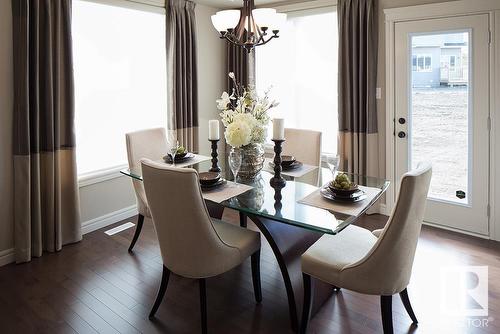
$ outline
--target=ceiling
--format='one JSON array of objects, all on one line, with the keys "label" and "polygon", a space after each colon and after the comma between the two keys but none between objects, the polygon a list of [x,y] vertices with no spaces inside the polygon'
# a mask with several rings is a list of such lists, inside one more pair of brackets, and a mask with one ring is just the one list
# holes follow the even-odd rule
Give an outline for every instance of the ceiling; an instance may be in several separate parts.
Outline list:
[{"label": "ceiling", "polygon": [[[243,5],[243,0],[193,0],[194,2],[210,6],[217,8],[233,8],[242,7]],[[255,0],[255,4],[256,6],[280,2],[289,2],[287,1],[281,0],[283,1],[277,0]]]}]

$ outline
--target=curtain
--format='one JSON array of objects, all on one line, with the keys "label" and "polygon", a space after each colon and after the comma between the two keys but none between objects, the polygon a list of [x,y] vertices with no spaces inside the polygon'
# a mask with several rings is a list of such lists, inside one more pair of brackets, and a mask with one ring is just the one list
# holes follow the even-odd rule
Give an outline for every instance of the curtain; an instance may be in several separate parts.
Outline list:
[{"label": "curtain", "polygon": [[195,3],[183,0],[166,0],[166,32],[168,91],[168,105],[170,117],[169,118],[169,132],[175,132],[180,143],[191,152],[198,152],[199,148],[198,133],[198,96],[196,34],[195,11]]},{"label": "curtain", "polygon": [[[230,95],[234,87],[233,81],[228,77],[228,73],[232,72],[235,74],[237,82],[244,86],[253,85],[255,84],[255,50],[252,50],[250,54],[245,48],[235,45],[225,40],[226,46],[226,67],[225,65],[226,90]],[[242,37],[246,39],[246,34]]]},{"label": "curtain", "polygon": [[375,6],[377,0],[338,0],[339,56],[338,112],[339,122],[339,136],[338,147],[340,158],[340,169],[348,172],[365,175],[378,175],[378,138],[376,100],[377,50],[378,45],[377,24],[376,20],[377,14]]},{"label": "curtain", "polygon": [[45,251],[53,252],[61,249],[63,245],[79,241],[82,239],[80,218],[75,149],[73,72],[71,34],[71,0],[12,0],[14,57],[14,122],[13,126],[14,176],[14,202],[15,258],[17,263],[30,261],[32,256],[39,257]]}]

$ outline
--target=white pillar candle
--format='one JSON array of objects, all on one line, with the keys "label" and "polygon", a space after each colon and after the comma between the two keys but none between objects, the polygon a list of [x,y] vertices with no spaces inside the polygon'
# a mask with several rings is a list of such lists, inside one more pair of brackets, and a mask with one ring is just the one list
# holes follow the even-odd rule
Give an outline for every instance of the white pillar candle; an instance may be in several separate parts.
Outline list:
[{"label": "white pillar candle", "polygon": [[217,120],[209,120],[209,140],[220,140],[219,125],[219,121]]},{"label": "white pillar candle", "polygon": [[273,120],[273,135],[272,139],[275,140],[285,140],[284,121],[285,120],[280,118],[276,118],[274,119]]}]

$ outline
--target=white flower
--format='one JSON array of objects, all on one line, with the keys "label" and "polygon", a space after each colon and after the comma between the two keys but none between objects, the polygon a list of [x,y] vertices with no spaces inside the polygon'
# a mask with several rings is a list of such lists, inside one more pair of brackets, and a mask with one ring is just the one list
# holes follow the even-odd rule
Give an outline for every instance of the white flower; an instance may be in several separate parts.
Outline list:
[{"label": "white flower", "polygon": [[230,97],[228,93],[224,91],[220,99],[216,100],[217,104],[217,108],[220,110],[225,110],[230,103]]},{"label": "white flower", "polygon": [[235,74],[233,72],[229,72],[228,76],[232,79],[234,80],[235,78]]},{"label": "white flower", "polygon": [[255,125],[252,132],[252,142],[255,143],[264,143],[267,137],[267,129],[265,126],[261,125]]},{"label": "white flower", "polygon": [[230,145],[235,148],[239,148],[246,145],[250,144],[252,137],[252,130],[250,125],[242,121],[234,121],[228,125],[225,132],[225,136],[226,142]]}]

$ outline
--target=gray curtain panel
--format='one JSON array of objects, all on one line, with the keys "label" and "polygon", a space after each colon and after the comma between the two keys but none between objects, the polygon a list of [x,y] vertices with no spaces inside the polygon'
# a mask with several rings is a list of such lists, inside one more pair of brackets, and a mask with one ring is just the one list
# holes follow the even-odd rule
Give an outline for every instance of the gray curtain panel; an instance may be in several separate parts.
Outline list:
[{"label": "gray curtain panel", "polygon": [[170,131],[176,131],[178,141],[191,152],[198,152],[199,148],[198,133],[198,93],[196,35],[195,8],[195,3],[183,0],[166,0],[166,38],[167,56],[168,96],[169,119],[168,126]]},{"label": "gray curtain panel", "polygon": [[339,122],[339,143],[338,147],[340,158],[340,168],[345,171],[364,175],[371,174],[378,174],[378,139],[376,99],[377,56],[378,44],[376,0],[338,0],[339,56],[338,112]]},{"label": "gray curtain panel", "polygon": [[53,252],[61,249],[63,245],[79,241],[82,239],[79,205],[75,151],[73,73],[71,31],[71,0],[12,0],[14,56],[14,122],[13,126],[14,160],[14,187],[15,253],[16,263],[30,261],[32,256],[39,257],[45,251]]}]

